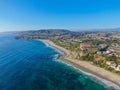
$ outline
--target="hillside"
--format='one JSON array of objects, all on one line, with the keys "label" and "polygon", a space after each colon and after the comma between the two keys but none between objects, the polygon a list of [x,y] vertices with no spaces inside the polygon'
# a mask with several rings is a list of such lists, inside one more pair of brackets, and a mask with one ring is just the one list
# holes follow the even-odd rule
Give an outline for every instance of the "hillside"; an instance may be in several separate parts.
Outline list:
[{"label": "hillside", "polygon": [[26,31],[18,33],[18,36],[17,34],[16,39],[65,39],[74,38],[78,38],[86,34],[86,33],[90,33],[88,32],[75,32],[63,29],[46,29],[48,30],[44,29],[46,30],[42,30],[30,31]]}]

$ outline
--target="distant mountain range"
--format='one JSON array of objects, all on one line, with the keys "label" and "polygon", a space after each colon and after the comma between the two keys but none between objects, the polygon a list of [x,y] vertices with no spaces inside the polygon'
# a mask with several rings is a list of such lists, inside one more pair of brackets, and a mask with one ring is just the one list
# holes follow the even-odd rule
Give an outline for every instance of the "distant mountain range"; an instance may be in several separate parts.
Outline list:
[{"label": "distant mountain range", "polygon": [[120,28],[116,28],[118,29],[107,29],[97,30],[83,31],[72,31],[64,29],[46,29],[38,30],[24,31],[17,33],[17,36],[14,38],[19,39],[64,39],[75,38],[79,38],[86,35],[87,34],[93,34],[103,32],[107,33],[106,34],[111,32],[114,31],[114,32],[117,31],[117,32],[120,31]]},{"label": "distant mountain range", "polygon": [[81,36],[85,35],[87,33],[91,33],[89,32],[78,32],[62,29],[41,29],[43,30],[38,30],[34,31],[36,30],[29,31],[25,31],[18,33],[18,35],[16,37],[17,39],[21,39],[19,38],[24,39],[47,39],[50,38],[48,39],[52,38],[50,39],[58,38],[56,39],[60,38],[58,39],[63,38],[72,38],[70,37],[75,38],[79,38]]}]

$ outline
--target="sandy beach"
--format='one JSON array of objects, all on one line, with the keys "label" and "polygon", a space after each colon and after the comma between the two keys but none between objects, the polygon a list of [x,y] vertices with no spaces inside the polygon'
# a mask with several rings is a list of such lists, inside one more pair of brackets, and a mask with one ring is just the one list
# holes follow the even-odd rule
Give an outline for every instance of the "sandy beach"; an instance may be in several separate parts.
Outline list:
[{"label": "sandy beach", "polygon": [[75,59],[71,59],[69,56],[70,52],[64,48],[59,46],[58,46],[51,41],[49,40],[38,40],[43,42],[45,43],[58,50],[59,50],[64,53],[59,59],[66,63],[71,65],[80,70],[81,71],[85,72],[86,74],[94,77],[101,81],[106,85],[110,87],[114,87],[116,90],[120,90],[120,76],[118,75],[103,69],[104,68],[102,68],[95,66],[88,62],[84,61],[77,60]]}]

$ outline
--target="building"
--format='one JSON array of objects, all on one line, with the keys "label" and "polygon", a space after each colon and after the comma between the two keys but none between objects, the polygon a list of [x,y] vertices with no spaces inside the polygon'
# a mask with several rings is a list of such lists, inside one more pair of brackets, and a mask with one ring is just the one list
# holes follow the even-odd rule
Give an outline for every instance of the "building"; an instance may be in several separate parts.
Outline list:
[{"label": "building", "polygon": [[80,47],[82,50],[86,50],[91,48],[92,46],[92,42],[88,42],[84,43],[80,43]]},{"label": "building", "polygon": [[110,67],[115,69],[116,71],[120,71],[120,64],[113,61],[107,61],[106,64],[110,66]]}]

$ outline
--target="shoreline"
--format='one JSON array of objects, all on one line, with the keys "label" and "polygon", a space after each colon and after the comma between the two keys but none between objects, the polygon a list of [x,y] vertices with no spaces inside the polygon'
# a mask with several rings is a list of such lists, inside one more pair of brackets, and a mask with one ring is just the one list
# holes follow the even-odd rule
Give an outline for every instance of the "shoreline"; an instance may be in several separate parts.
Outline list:
[{"label": "shoreline", "polygon": [[70,52],[64,48],[57,45],[52,42],[53,41],[47,40],[43,40],[39,39],[38,41],[41,41],[47,45],[45,46],[48,46],[56,50],[57,51],[61,54],[60,57],[57,58],[64,63],[65,63],[73,67],[74,68],[75,68],[89,76],[90,76],[98,80],[104,84],[106,86],[110,88],[112,87],[116,90],[119,90],[120,88],[120,76],[111,72],[108,71],[104,69],[93,65],[88,62],[84,61],[82,61],[74,59],[69,58],[69,56]]}]

